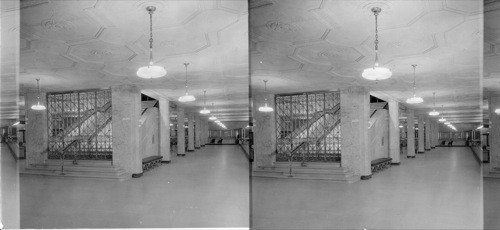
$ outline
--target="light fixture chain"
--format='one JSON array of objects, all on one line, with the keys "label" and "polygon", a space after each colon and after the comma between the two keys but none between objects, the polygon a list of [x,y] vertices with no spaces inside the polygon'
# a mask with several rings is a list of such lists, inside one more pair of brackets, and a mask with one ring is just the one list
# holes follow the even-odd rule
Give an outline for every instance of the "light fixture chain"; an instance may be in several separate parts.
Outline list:
[{"label": "light fixture chain", "polygon": [[378,37],[378,13],[374,13],[375,17],[375,43],[374,41],[375,45],[375,66],[378,66],[378,42],[379,44]]},{"label": "light fixture chain", "polygon": [[188,85],[187,74],[187,70],[189,63],[184,63],[185,67],[185,90],[187,94],[188,87],[187,83]]},{"label": "light fixture chain", "polygon": [[414,70],[414,78],[413,87],[414,97],[416,94],[416,76],[415,72],[416,68],[417,65],[412,65]]},{"label": "light fixture chain", "polygon": [[153,46],[153,39],[152,26],[153,22],[152,20],[153,10],[151,10],[149,11],[150,17],[150,40],[149,38],[150,46],[150,65],[152,65],[153,59],[153,52],[152,54]]}]

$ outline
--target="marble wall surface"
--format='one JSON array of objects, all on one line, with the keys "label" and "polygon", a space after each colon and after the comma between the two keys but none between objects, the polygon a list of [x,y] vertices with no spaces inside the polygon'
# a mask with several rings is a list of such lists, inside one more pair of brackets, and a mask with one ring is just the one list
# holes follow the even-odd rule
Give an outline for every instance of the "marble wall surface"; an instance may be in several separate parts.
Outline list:
[{"label": "marble wall surface", "polygon": [[490,126],[489,130],[490,134],[489,133],[490,155],[490,165],[491,169],[500,167],[500,116],[495,113],[494,110],[500,107],[500,96],[490,96],[489,100]]},{"label": "marble wall surface", "polygon": [[194,114],[192,113],[188,113],[188,151],[194,151],[195,147],[195,145],[194,140],[195,142],[194,136],[195,138],[194,129]]},{"label": "marble wall surface", "polygon": [[184,108],[180,107],[178,107],[177,116],[177,155],[185,155],[185,132],[184,121],[185,117]]},{"label": "marble wall surface", "polygon": [[165,98],[160,97],[159,100],[159,128],[160,132],[159,135],[160,149],[160,153],[163,158],[162,161],[166,162],[170,162],[171,158],[170,139],[170,112],[169,101]]},{"label": "marble wall surface", "polygon": [[[275,112],[261,112],[257,110],[253,110],[255,121],[253,129],[254,133],[254,165],[253,163],[254,169],[259,167],[266,166],[271,166],[274,164],[276,157],[276,129]],[[274,95],[270,94],[267,95],[256,95],[253,102],[256,108],[264,104],[264,100],[267,96],[267,102],[270,107],[275,108]]]},{"label": "marble wall surface", "polygon": [[141,101],[140,90],[135,86],[123,85],[125,86],[116,86],[111,88],[112,92],[112,122],[113,128],[112,132],[113,144],[113,164],[122,168],[131,173],[137,174],[142,172],[142,157],[139,151],[139,122],[141,110]]},{"label": "marble wall surface", "polygon": [[195,148],[198,149],[201,147],[201,139],[200,141],[201,135],[200,136],[201,128],[201,124],[200,115],[196,114],[198,115],[195,115]]},{"label": "marble wall surface", "polygon": [[[369,130],[368,128],[369,136],[369,150],[372,160],[390,157],[390,151],[389,146],[390,148],[389,137],[389,114],[388,110],[382,109],[378,109],[374,114],[369,120]],[[344,154],[342,151],[342,157]]]},{"label": "marble wall surface", "polygon": [[[38,92],[30,92],[25,95],[26,113],[25,135],[26,145],[26,165],[28,168],[32,166],[32,164],[37,164],[44,163],[47,158],[48,154],[48,139],[47,110],[34,110],[30,109],[31,106],[37,103]],[[47,106],[46,95],[45,93],[40,93],[40,104]]]},{"label": "marble wall surface", "polygon": [[150,156],[157,156],[161,155],[159,151],[160,147],[159,134],[159,118],[158,120],[159,113],[158,108],[152,107],[146,110],[141,116],[139,122],[140,126],[139,130],[140,134],[139,139],[140,137],[139,145],[140,143],[139,149],[142,159]]},{"label": "marble wall surface", "polygon": [[396,101],[392,99],[388,101],[389,106],[388,117],[389,121],[388,125],[389,129],[389,154],[392,159],[392,163],[399,164],[400,162],[400,139],[399,116],[399,103]]},{"label": "marble wall surface", "polygon": [[419,115],[418,118],[418,153],[423,153],[425,152],[424,129],[424,115]]},{"label": "marble wall surface", "polygon": [[368,144],[368,123],[370,107],[370,102],[369,93],[367,89],[363,87],[351,87],[340,90],[341,112],[341,140],[342,156],[341,160],[342,166],[354,172],[356,175],[367,176],[371,175],[371,157]]},{"label": "marble wall surface", "polygon": [[407,114],[407,156],[415,156],[415,121],[414,110],[412,109],[408,109]]},{"label": "marble wall surface", "polygon": [[425,150],[427,151],[431,149],[431,130],[431,122],[429,118],[427,116],[425,119],[425,133],[424,131],[425,139]]}]

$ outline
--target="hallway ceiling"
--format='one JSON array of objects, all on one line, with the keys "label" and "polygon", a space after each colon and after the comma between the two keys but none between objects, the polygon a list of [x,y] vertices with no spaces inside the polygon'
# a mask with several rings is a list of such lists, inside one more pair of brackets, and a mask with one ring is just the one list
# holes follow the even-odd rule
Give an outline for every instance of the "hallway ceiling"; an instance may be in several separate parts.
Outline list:
[{"label": "hallway ceiling", "polygon": [[[40,0],[21,0],[20,80],[20,93],[35,89],[36,85],[35,78],[41,78],[42,91],[62,91],[95,88],[106,88],[117,85],[130,84],[139,86],[144,93],[155,96],[163,96],[175,101],[184,93],[185,69],[183,62],[189,62],[188,73],[189,92],[197,97],[197,101],[184,104],[188,110],[197,111],[203,107],[203,90],[207,89],[207,104],[214,102],[219,109],[228,111],[226,117],[221,116],[221,120],[248,120],[248,9],[246,1],[214,0],[179,1],[114,0],[110,1]],[[154,58],[156,64],[164,66],[168,72],[166,77],[155,79],[141,79],[136,76],[137,68],[147,64],[149,56],[149,16],[145,9],[149,5],[157,6],[153,18]]]},{"label": "hallway ceiling", "polygon": [[[484,95],[485,99],[491,94],[500,95],[500,65],[499,67],[500,59],[500,1],[496,0],[486,0],[484,7],[484,76],[483,80],[484,90]],[[489,118],[488,107],[488,101],[484,100],[483,106],[485,118]]]},{"label": "hallway ceiling", "polygon": [[[426,114],[433,108],[432,94],[436,91],[436,107],[444,106],[444,117],[454,123],[482,122],[480,81],[483,34],[482,26],[483,14],[482,1],[471,0],[449,1],[439,0],[419,1],[402,1],[398,0],[380,1],[302,1],[298,0],[290,1],[256,0],[250,2],[250,41],[252,86],[257,94],[263,92],[263,79],[268,79],[268,90],[274,93],[286,93],[336,89],[349,86],[367,86],[372,94],[383,99],[392,98],[404,103],[412,94],[413,72],[412,64],[418,64],[416,71],[417,95],[423,97],[425,102],[418,105],[404,105]],[[375,18],[370,9],[376,6],[382,7],[382,11],[379,16],[379,52],[380,64],[391,69],[393,73],[392,79],[376,82],[366,80],[361,77],[362,70],[373,65],[374,53]]]}]

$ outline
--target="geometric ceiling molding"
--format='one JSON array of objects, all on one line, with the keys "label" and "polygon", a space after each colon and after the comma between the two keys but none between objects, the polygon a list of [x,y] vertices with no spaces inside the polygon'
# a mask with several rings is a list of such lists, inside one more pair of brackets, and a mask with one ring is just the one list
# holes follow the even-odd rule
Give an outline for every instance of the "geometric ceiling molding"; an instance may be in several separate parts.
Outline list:
[{"label": "geometric ceiling molding", "polygon": [[[248,2],[246,1],[223,1],[217,0],[216,5],[217,3],[217,8],[225,10],[232,13],[237,14],[243,15],[248,14]],[[244,9],[246,10],[241,10]]]},{"label": "geometric ceiling molding", "polygon": [[[121,1],[117,3],[114,1],[99,1],[92,7],[85,9],[85,13],[106,27],[117,27],[122,28],[128,26],[132,28],[147,28],[149,19],[145,8],[148,6],[155,6],[156,9],[154,17],[155,21],[155,28],[164,28],[182,26],[195,17],[201,10],[199,1],[156,1],[158,0],[148,1],[143,0],[139,1]],[[123,14],[123,12],[127,12],[127,14]]]},{"label": "geometric ceiling molding", "polygon": [[84,43],[70,47],[67,52],[67,55],[72,57],[83,62],[99,63],[108,62],[116,62],[128,60],[132,59],[136,54],[131,50],[127,47],[122,45],[118,45],[97,40],[86,43]]},{"label": "geometric ceiling molding", "polygon": [[478,14],[482,13],[483,3],[483,1],[463,1],[449,0],[445,0],[445,9],[455,12],[461,13],[467,15],[471,15]]},{"label": "geometric ceiling molding", "polygon": [[[154,52],[154,59],[157,63],[167,57],[183,56],[188,55],[194,55],[207,48],[211,46],[211,43],[208,34],[192,35],[186,34],[172,37],[162,36],[162,31],[158,31],[155,36],[156,36]],[[139,58],[145,58],[147,53],[149,52],[149,36],[143,35],[138,40],[134,42],[133,47],[137,47],[141,52],[138,56],[132,60],[135,61]]]},{"label": "geometric ceiling molding", "polygon": [[299,70],[303,64],[302,64],[296,60],[292,59],[291,57],[274,55],[269,54],[264,56],[258,55],[252,55],[250,65],[253,70],[260,70],[283,71],[292,71]]},{"label": "geometric ceiling molding", "polygon": [[295,56],[300,60],[304,60],[306,64],[311,63],[309,64],[325,65],[329,66],[337,64],[351,63],[361,59],[364,56],[354,48],[350,47],[332,44],[328,42],[324,41],[324,42],[313,44],[315,45],[303,46],[296,49],[293,54]]},{"label": "geometric ceiling molding", "polygon": [[482,44],[483,41],[482,36],[478,34],[482,32],[482,28],[479,28],[479,20],[468,20],[444,32],[444,36],[445,40],[447,46],[457,47],[472,46],[479,46],[479,40]]}]

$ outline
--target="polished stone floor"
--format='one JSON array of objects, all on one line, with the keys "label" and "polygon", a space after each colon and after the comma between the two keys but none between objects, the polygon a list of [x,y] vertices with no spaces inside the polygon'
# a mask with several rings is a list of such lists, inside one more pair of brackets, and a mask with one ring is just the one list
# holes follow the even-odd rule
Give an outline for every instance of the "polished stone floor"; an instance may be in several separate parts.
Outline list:
[{"label": "polished stone floor", "polygon": [[484,181],[484,227],[486,229],[500,229],[500,178],[485,178]]},{"label": "polished stone floor", "polygon": [[[309,181],[263,178],[252,178],[252,226],[257,229],[420,229],[483,229],[483,205],[481,169],[469,148],[461,147],[446,147],[434,149],[424,154],[417,155],[415,159],[408,159],[402,155],[401,165],[395,166],[375,174],[370,180],[357,182],[353,184],[343,184],[324,181]],[[499,215],[495,213],[497,220]]]},{"label": "polished stone floor", "polygon": [[[224,146],[207,146],[194,152],[187,153],[185,157],[173,157],[171,164],[161,166],[145,173],[141,178],[128,180],[123,182],[105,180],[50,177],[24,175],[20,175],[20,222],[22,228],[160,228],[174,227],[178,228],[213,227],[249,227],[249,180],[248,161],[240,146]],[[2,152],[2,159],[9,156]]]}]

